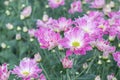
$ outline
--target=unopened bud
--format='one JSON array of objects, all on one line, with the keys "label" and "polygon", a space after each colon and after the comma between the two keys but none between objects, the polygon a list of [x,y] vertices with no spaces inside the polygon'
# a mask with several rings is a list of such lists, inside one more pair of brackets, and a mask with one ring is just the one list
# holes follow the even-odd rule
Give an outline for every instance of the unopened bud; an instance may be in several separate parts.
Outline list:
[{"label": "unopened bud", "polygon": [[98,64],[102,64],[102,61],[100,60],[99,59]]},{"label": "unopened bud", "polygon": [[5,11],[6,15],[10,16],[8,15],[10,15],[10,11],[8,10]]},{"label": "unopened bud", "polygon": [[111,8],[115,7],[115,4],[112,0],[109,5],[111,6],[109,7],[113,7]]},{"label": "unopened bud", "polygon": [[83,64],[83,69],[87,69],[88,68],[88,64],[86,63]]},{"label": "unopened bud", "polygon": [[100,76],[99,75],[95,77],[95,80],[101,80]]},{"label": "unopened bud", "polygon": [[11,23],[7,23],[6,25],[7,29],[12,30],[13,29],[13,25]]},{"label": "unopened bud", "polygon": [[28,31],[27,27],[23,27],[23,32],[27,32]]},{"label": "unopened bud", "polygon": [[36,62],[40,62],[42,59],[39,53],[38,53],[34,55],[34,58]]},{"label": "unopened bud", "polygon": [[105,61],[109,63],[112,61],[110,60]]},{"label": "unopened bud", "polygon": [[4,1],[4,5],[8,6],[9,5],[9,1]]},{"label": "unopened bud", "polygon": [[1,43],[1,46],[3,49],[7,47],[5,43]]},{"label": "unopened bud", "polygon": [[21,38],[21,34],[16,34],[16,40],[20,40]]},{"label": "unopened bud", "polygon": [[46,14],[44,14],[42,19],[44,22],[48,21],[49,16]]},{"label": "unopened bud", "polygon": [[19,27],[18,25],[17,30],[20,31],[21,29],[20,25]]}]

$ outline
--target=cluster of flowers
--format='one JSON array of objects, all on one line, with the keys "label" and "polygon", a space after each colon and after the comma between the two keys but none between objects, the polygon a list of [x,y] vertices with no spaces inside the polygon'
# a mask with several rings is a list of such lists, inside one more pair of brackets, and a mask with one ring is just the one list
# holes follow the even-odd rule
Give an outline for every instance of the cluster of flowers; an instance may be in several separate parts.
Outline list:
[{"label": "cluster of flowers", "polygon": [[39,68],[38,65],[37,61],[39,60],[38,57],[39,59],[39,54],[36,54],[34,59],[27,58],[23,58],[20,62],[19,66],[14,66],[16,67],[12,70],[8,70],[7,66],[8,68],[8,65],[6,64],[2,64],[4,65],[0,66],[0,80],[8,80],[10,75],[10,74],[14,74],[18,76],[20,78],[22,78],[22,80],[33,80],[31,79],[35,80],[33,79],[40,80],[46,80],[46,79],[43,73],[42,74],[42,69]]},{"label": "cluster of flowers", "polygon": [[[111,12],[111,7],[112,9],[115,5],[116,4],[112,1],[108,4],[106,4],[106,0],[82,0],[84,1],[80,0],[75,0],[71,3],[70,8],[68,11],[70,14],[74,14],[76,12],[82,12],[83,11],[82,6],[82,4],[86,4],[86,3],[90,5],[90,8],[103,9],[103,11],[106,15],[108,12]],[[65,0],[48,0],[49,7],[51,7],[52,9],[59,8],[57,7],[61,6],[65,5]]]},{"label": "cluster of flowers", "polygon": [[[87,51],[93,50],[94,46],[95,47],[100,51],[103,52],[103,56],[104,58],[108,58],[110,53],[111,55],[112,53],[115,61],[117,61],[119,67],[120,65],[120,59],[119,61],[120,52],[116,52],[116,46],[112,46],[109,41],[111,41],[115,39],[116,36],[119,40],[120,38],[120,16],[119,18],[120,13],[119,11],[117,12],[112,12],[108,14],[108,17],[110,18],[106,19],[104,18],[104,14],[101,12],[96,11],[92,11],[82,17],[76,18],[75,20],[67,19],[64,17],[62,17],[58,19],[48,18],[48,15],[46,19],[41,20],[37,20],[37,28],[39,29],[33,29],[29,30],[29,34],[35,36],[38,40],[41,48],[50,50],[56,47],[57,47],[60,49],[65,49],[66,51],[66,55],[64,59],[60,61],[62,61],[63,64],[65,60],[66,58],[66,63],[68,60],[67,67],[64,63],[63,66],[66,66],[63,68],[71,68],[73,63],[72,64],[72,60],[69,60],[69,55],[70,57],[73,53],[77,55],[85,55]],[[106,35],[107,35],[110,37],[107,39],[102,38]]]},{"label": "cluster of flowers", "polygon": [[[64,68],[72,68],[73,64],[73,60],[70,60],[69,57],[70,56],[73,54],[80,55],[86,55],[87,51],[93,50],[94,46],[95,47],[100,51],[103,53],[103,58],[108,58],[110,54],[112,54],[114,59],[117,63],[117,64],[120,68],[120,51],[116,51],[116,46],[112,45],[111,44],[109,41],[113,41],[117,36],[118,40],[120,40],[120,11],[116,12],[111,12],[111,10],[110,8],[114,7],[114,3],[112,2],[108,5],[107,6],[105,0],[93,0],[95,1],[89,0],[83,0],[88,3],[89,3],[91,8],[98,8],[96,9],[103,8],[104,13],[96,11],[92,11],[82,17],[77,18],[73,20],[72,19],[68,19],[64,17],[61,17],[58,19],[49,18],[47,15],[44,15],[43,20],[37,20],[37,22],[36,24],[38,29],[33,29],[29,30],[29,33],[31,37],[35,36],[37,38],[41,48],[51,50],[56,47],[57,47],[60,49],[64,49],[66,50],[66,54],[65,56],[61,61]],[[37,63],[36,61],[36,57],[35,59],[25,58],[22,61],[21,59],[20,65],[15,67],[12,71],[8,71],[7,66],[9,65],[5,64],[4,63],[1,67],[0,65],[0,79],[3,80],[8,80],[9,76],[11,73],[16,75],[24,80],[29,80],[33,79],[42,80],[46,80],[45,76],[42,73],[42,69],[39,68]],[[82,12],[82,4],[81,0],[75,0],[71,3],[70,8],[68,11],[70,14],[74,14],[76,12]],[[65,5],[65,0],[48,0],[48,3],[51,8],[54,9],[59,7]],[[24,19],[30,16],[32,12],[32,8],[33,7],[29,6],[25,8],[24,8],[20,15],[20,19]],[[9,24],[5,25],[10,29],[14,28],[13,27],[13,26]],[[106,35],[110,36],[107,38],[109,39],[106,39],[102,38]],[[106,19],[104,18],[104,14],[107,14],[108,19]],[[107,78],[110,78],[110,80],[113,78],[113,75],[111,75]],[[34,56],[37,57],[39,56]]]},{"label": "cluster of flowers", "polygon": [[[76,1],[75,1],[70,5],[71,7],[68,12],[71,14],[75,13],[76,12],[82,12],[82,4],[80,0]],[[57,8],[60,6],[64,5],[65,4],[65,0],[48,0],[49,4],[49,5],[52,9]]]}]

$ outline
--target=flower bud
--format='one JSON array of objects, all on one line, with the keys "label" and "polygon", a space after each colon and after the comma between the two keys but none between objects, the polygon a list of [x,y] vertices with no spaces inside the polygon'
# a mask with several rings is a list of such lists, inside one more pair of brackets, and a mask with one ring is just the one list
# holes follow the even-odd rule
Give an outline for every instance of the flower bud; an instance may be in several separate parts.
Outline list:
[{"label": "flower bud", "polygon": [[28,30],[28,28],[27,27],[23,27],[23,32],[27,32]]},{"label": "flower bud", "polygon": [[32,38],[30,38],[31,43],[33,41],[35,40]]},{"label": "flower bud", "polygon": [[9,10],[6,10],[5,12],[8,17],[10,14],[11,14]]},{"label": "flower bud", "polygon": [[26,7],[25,7],[21,13],[20,18],[20,19],[24,20],[22,19],[26,19],[25,18],[30,16],[32,12],[32,7],[30,6]]},{"label": "flower bud", "polygon": [[119,42],[118,47],[120,47],[120,43]]},{"label": "flower bud", "polygon": [[109,5],[110,5],[111,8],[115,7],[115,4],[112,0]]},{"label": "flower bud", "polygon": [[99,75],[95,77],[95,80],[101,80],[100,76]]},{"label": "flower bud", "polygon": [[87,69],[88,68],[88,64],[86,63],[83,64],[83,69]]},{"label": "flower bud", "polygon": [[109,39],[110,41],[114,41],[115,37],[116,36],[109,36]]},{"label": "flower bud", "polygon": [[104,15],[105,13],[107,15],[110,11],[111,13],[111,8],[109,4],[108,4],[104,7],[103,8]]},{"label": "flower bud", "polygon": [[73,60],[71,60],[67,57],[63,58],[61,61],[64,69],[65,68],[72,68],[73,64]]},{"label": "flower bud", "polygon": [[20,31],[21,29],[20,25],[19,27],[18,25],[17,30]]},{"label": "flower bud", "polygon": [[48,21],[49,17],[47,14],[44,14],[42,19],[44,22]]},{"label": "flower bud", "polygon": [[100,60],[99,59],[98,64],[102,64],[102,61]]},{"label": "flower bud", "polygon": [[21,38],[21,34],[16,34],[16,40],[20,40]]},{"label": "flower bud", "polygon": [[4,5],[7,6],[9,5],[9,1],[4,1]]},{"label": "flower bud", "polygon": [[6,25],[7,29],[12,30],[13,29],[13,25],[11,23],[7,23]]},{"label": "flower bud", "polygon": [[3,49],[7,47],[5,43],[1,43],[1,46]]},{"label": "flower bud", "polygon": [[110,60],[105,61],[108,63],[109,63],[112,61]]},{"label": "flower bud", "polygon": [[36,62],[40,62],[42,60],[40,54],[38,53],[34,55],[34,58]]}]

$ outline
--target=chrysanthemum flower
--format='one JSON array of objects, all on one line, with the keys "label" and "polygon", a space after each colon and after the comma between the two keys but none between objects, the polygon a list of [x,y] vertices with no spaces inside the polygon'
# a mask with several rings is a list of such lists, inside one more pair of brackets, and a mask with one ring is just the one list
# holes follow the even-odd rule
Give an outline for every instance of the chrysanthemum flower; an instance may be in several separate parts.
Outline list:
[{"label": "chrysanthemum flower", "polygon": [[63,0],[47,0],[49,1],[49,5],[52,9],[57,8],[60,6],[64,5],[65,3],[65,1]]},{"label": "chrysanthemum flower", "polygon": [[66,31],[72,24],[72,20],[71,19],[67,19],[64,17],[60,17],[58,20],[54,21],[53,26],[49,27],[55,31],[59,32],[64,31]]},{"label": "chrysanthemum flower", "polygon": [[12,72],[13,74],[17,74],[16,75],[24,80],[28,80],[32,78],[36,78],[35,79],[39,77],[39,75],[42,71],[43,70],[39,68],[35,60],[34,59],[24,58],[25,59],[21,60],[19,66],[15,66],[15,67]]},{"label": "chrysanthemum flower", "polygon": [[49,50],[57,46],[58,46],[58,42],[60,39],[60,34],[55,32],[50,29],[42,27],[40,27],[37,31],[36,29],[35,35],[38,40],[40,44],[41,48],[46,49],[48,48]]},{"label": "chrysanthemum flower", "polygon": [[47,21],[43,21],[38,19],[36,23],[37,27],[44,27],[49,28],[54,25],[52,24],[57,20],[51,19],[53,18],[48,18],[48,20]]},{"label": "chrysanthemum flower", "polygon": [[120,67],[120,52],[115,52],[113,55],[114,60],[116,61],[118,66]]},{"label": "chrysanthemum flower", "polygon": [[8,71],[7,64],[2,64],[4,65],[0,66],[0,80],[8,80],[10,73],[10,71]]},{"label": "chrysanthemum flower", "polygon": [[94,45],[95,46],[99,49],[97,50],[99,50],[103,52],[103,56],[104,58],[108,58],[108,57],[110,53],[114,53],[116,49],[115,46],[110,46],[110,43],[107,41],[103,39],[99,39],[101,40],[97,40]]},{"label": "chrysanthemum flower", "polygon": [[105,4],[105,0],[95,0],[91,3],[91,7],[94,8],[103,8]]},{"label": "chrysanthemum flower", "polygon": [[106,31],[108,31],[110,36],[115,37],[117,36],[120,40],[120,18],[119,14],[120,16],[120,11],[116,12],[112,12],[107,15],[111,18],[107,20],[111,21],[109,22],[110,26],[108,30]]},{"label": "chrysanthemum flower", "polygon": [[64,38],[60,41],[60,45],[61,45],[65,48],[69,49],[66,54],[67,54],[67,56],[71,55],[72,51],[73,52],[76,54],[82,54],[82,55],[86,54],[86,51],[88,51],[92,49],[90,45],[89,44],[90,40],[88,36],[86,35],[85,34],[85,33],[78,28],[73,28],[68,31],[64,33]]},{"label": "chrysanthemum flower", "polygon": [[71,7],[68,12],[71,14],[74,14],[76,12],[82,12],[82,4],[80,0],[76,1],[74,1],[71,5]]},{"label": "chrysanthemum flower", "polygon": [[77,18],[74,22],[74,23],[76,26],[77,27],[84,32],[89,35],[91,39],[94,39],[99,38],[103,35],[100,34],[101,32],[100,28],[97,27],[95,22],[94,22],[93,18],[86,16],[85,16],[81,18]]}]

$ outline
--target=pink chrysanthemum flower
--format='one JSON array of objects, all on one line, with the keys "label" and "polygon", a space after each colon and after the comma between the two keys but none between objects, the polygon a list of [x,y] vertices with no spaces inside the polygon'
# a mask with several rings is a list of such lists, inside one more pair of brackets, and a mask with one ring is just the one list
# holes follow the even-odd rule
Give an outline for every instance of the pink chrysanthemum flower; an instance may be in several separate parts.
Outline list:
[{"label": "pink chrysanthemum flower", "polygon": [[108,15],[110,18],[119,19],[120,18],[119,14],[120,16],[120,11],[116,11],[118,12],[112,12],[108,13]]},{"label": "pink chrysanthemum flower", "polygon": [[109,15],[110,19],[108,19],[110,26],[108,30],[110,36],[115,37],[117,36],[120,40],[120,15],[119,17],[120,13],[120,12],[111,12],[113,13],[109,13],[108,17]]},{"label": "pink chrysanthemum flower", "polygon": [[91,3],[91,7],[94,8],[103,8],[105,4],[105,0],[95,0]]},{"label": "pink chrysanthemum flower", "polygon": [[64,17],[59,18],[58,20],[54,21],[53,26],[49,27],[52,29],[57,32],[66,31],[68,28],[69,30],[69,28],[72,24],[72,20],[71,19],[67,19]]},{"label": "pink chrysanthemum flower", "polygon": [[76,12],[82,12],[82,4],[80,0],[76,1],[74,1],[71,5],[71,7],[68,12],[71,14],[74,14]]},{"label": "pink chrysanthemum flower", "polygon": [[46,21],[43,21],[38,19],[36,23],[37,27],[44,27],[49,28],[54,25],[52,24],[56,21],[54,19],[50,18]]},{"label": "pink chrysanthemum flower", "polygon": [[90,11],[88,14],[89,21],[94,24],[97,28],[96,30],[98,30],[99,27],[99,32],[98,33],[102,36],[104,33],[105,35],[107,31],[107,27],[108,29],[110,27],[108,21],[104,19],[104,14],[98,11]]},{"label": "pink chrysanthemum flower", "polygon": [[0,80],[8,80],[10,73],[10,71],[8,71],[7,66],[7,64],[2,64],[4,65],[0,66]]},{"label": "pink chrysanthemum flower", "polygon": [[118,66],[120,67],[120,52],[115,52],[113,55],[114,60],[116,61]]},{"label": "pink chrysanthemum flower", "polygon": [[82,55],[86,54],[86,51],[88,51],[92,49],[90,45],[89,47],[89,42],[90,42],[89,38],[86,34],[85,36],[85,33],[78,28],[73,28],[68,31],[64,33],[64,37],[65,36],[60,42],[60,46],[61,44],[64,48],[68,48],[69,49],[66,53],[67,55],[66,56],[72,55],[70,54],[73,52],[76,54],[82,54]]},{"label": "pink chrysanthemum flower", "polygon": [[45,49],[49,48],[47,49],[49,50],[57,46],[58,46],[58,42],[60,39],[60,34],[53,31],[51,29],[40,27],[37,31],[36,29],[35,35],[38,40],[40,44],[41,48]]},{"label": "pink chrysanthemum flower", "polygon": [[99,23],[100,21],[104,20],[104,14],[102,12],[96,11],[90,11],[87,15],[89,19],[87,19],[95,23]]},{"label": "pink chrysanthemum flower", "polygon": [[84,17],[76,19],[74,22],[74,23],[76,26],[77,27],[84,32],[90,36],[92,40],[93,39],[99,38],[103,35],[99,34],[101,33],[101,30],[97,27],[95,22],[94,22],[93,18],[86,16],[84,16]]},{"label": "pink chrysanthemum flower", "polygon": [[13,74],[17,74],[16,75],[24,80],[30,80],[31,78],[35,78],[35,79],[39,77],[39,75],[42,71],[43,70],[39,68],[35,60],[34,59],[24,58],[25,59],[21,60],[19,66],[15,66],[15,67],[12,72]]},{"label": "pink chrysanthemum flower", "polygon": [[65,3],[65,1],[63,0],[47,0],[49,1],[49,5],[52,9],[57,8],[60,6],[64,5]]},{"label": "pink chrysanthemum flower", "polygon": [[109,42],[104,40],[105,39],[99,39],[101,40],[97,40],[94,45],[95,46],[99,49],[98,50],[102,51],[103,52],[103,56],[104,58],[108,58],[108,57],[110,53],[114,53],[116,49],[114,46],[110,46],[110,43]]},{"label": "pink chrysanthemum flower", "polygon": [[72,68],[73,64],[73,60],[71,60],[67,57],[63,58],[61,61],[64,69],[65,68]]}]

